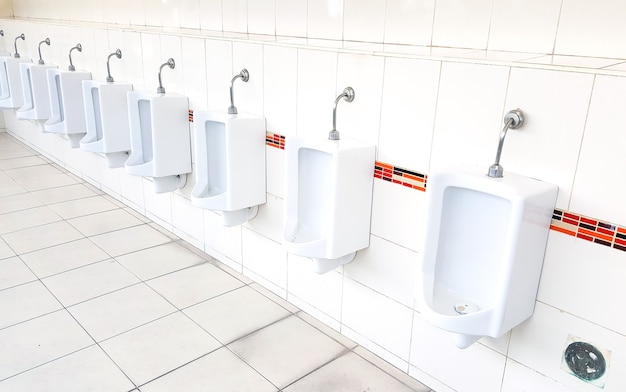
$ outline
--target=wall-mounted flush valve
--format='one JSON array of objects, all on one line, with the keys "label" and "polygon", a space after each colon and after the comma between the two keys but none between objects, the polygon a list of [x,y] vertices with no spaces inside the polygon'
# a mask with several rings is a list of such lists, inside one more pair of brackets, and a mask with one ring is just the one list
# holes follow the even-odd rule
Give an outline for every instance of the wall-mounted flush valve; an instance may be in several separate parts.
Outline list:
[{"label": "wall-mounted flush valve", "polygon": [[162,84],[161,72],[163,68],[163,67],[167,66],[171,69],[175,69],[175,62],[173,58],[169,58],[168,61],[160,66],[158,76],[159,86],[157,89],[157,94],[165,94],[165,90]]},{"label": "wall-mounted flush valve", "polygon": [[119,59],[123,58],[122,57],[122,53],[120,49],[117,49],[115,52],[110,54],[107,58],[107,77],[106,79],[107,83],[113,83],[114,81],[113,77],[111,76],[110,69],[109,61],[112,56],[116,56]]},{"label": "wall-mounted flush valve", "polygon": [[503,147],[504,142],[508,129],[517,129],[521,127],[524,123],[524,112],[520,109],[513,109],[506,114],[504,118],[504,122],[505,124],[501,132],[496,156],[495,163],[490,166],[488,172],[488,177],[499,178],[503,177],[503,167],[499,164]]},{"label": "wall-mounted flush valve", "polygon": [[38,64],[43,65],[45,64],[44,60],[42,58],[41,49],[41,45],[44,43],[49,46],[50,46],[50,41],[49,37],[38,43],[38,51],[39,57]]},{"label": "wall-mounted flush valve", "polygon": [[75,66],[73,65],[72,58],[72,52],[73,50],[77,50],[80,52],[82,52],[82,45],[79,43],[77,43],[75,47],[71,48],[69,52],[69,61],[70,65],[68,66],[68,70],[71,71],[75,71]]},{"label": "wall-mounted flush valve", "polygon": [[25,36],[22,32],[22,34],[16,37],[14,41],[14,46],[15,52],[14,57],[16,58],[20,58],[20,56],[17,49],[17,40],[20,39],[25,40]]},{"label": "wall-mounted flush valve", "polygon": [[248,82],[249,80],[249,72],[244,67],[240,73],[236,75],[231,79],[230,94],[230,106],[228,109],[228,113],[231,114],[238,114],[237,109],[234,104],[234,98],[233,87],[234,83],[237,79],[241,78],[243,82]]},{"label": "wall-mounted flush valve", "polygon": [[343,91],[343,93],[338,96],[335,100],[333,110],[333,128],[329,133],[328,140],[340,140],[340,135],[336,128],[336,116],[337,106],[339,101],[343,99],[348,102],[353,102],[355,95],[355,93],[352,87],[346,87]]}]

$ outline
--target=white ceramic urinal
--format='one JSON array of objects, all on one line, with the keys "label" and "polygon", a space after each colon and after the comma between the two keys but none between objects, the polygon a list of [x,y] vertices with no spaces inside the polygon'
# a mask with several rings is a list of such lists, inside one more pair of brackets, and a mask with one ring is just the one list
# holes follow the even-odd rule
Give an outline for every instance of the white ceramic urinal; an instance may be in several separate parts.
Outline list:
[{"label": "white ceramic urinal", "polygon": [[196,184],[192,190],[191,199],[192,204],[204,208],[222,212],[224,226],[235,226],[255,217],[258,211],[258,205],[266,203],[266,165],[265,161],[266,135],[265,119],[247,114],[229,114],[225,112],[195,112],[194,117],[196,172]]},{"label": "white ceramic urinal", "polygon": [[20,108],[24,103],[24,98],[22,86],[22,81],[20,71],[20,64],[25,63],[31,63],[31,59],[20,57],[0,57],[0,109],[11,109]]},{"label": "white ceramic urinal", "polygon": [[133,89],[133,84],[113,82],[99,82],[91,80],[82,80],[84,109],[86,124],[86,134],[80,141],[81,149],[97,153],[103,153],[107,159],[108,167],[113,168],[122,167],[128,157],[131,148],[127,97],[127,93]]},{"label": "white ceramic urinal", "polygon": [[499,337],[532,315],[541,272],[550,223],[558,192],[558,186],[511,173],[499,178],[491,178],[480,168],[458,167],[429,174],[427,192],[428,210],[420,281],[422,285],[416,294],[422,305],[420,311],[424,318],[435,326],[454,333],[455,343],[459,348],[466,348],[483,336]]},{"label": "white ceramic urinal", "polygon": [[286,186],[283,242],[288,252],[313,259],[316,273],[324,273],[353,260],[357,251],[369,247],[371,209],[375,150],[374,145],[351,139],[334,140],[320,139],[307,139],[299,137],[287,137],[286,142]]},{"label": "white ceramic urinal", "polygon": [[44,125],[44,131],[67,136],[70,142],[71,148],[78,148],[80,141],[86,132],[86,126],[82,88],[82,80],[91,80],[91,73],[84,71],[73,71],[57,69],[47,69],[47,75],[51,113]]},{"label": "white ceramic urinal", "polygon": [[30,63],[21,63],[20,68],[21,80],[23,92],[23,104],[21,108],[17,110],[16,115],[18,119],[33,120],[47,120],[51,115],[49,90],[47,78],[47,69],[56,69],[57,65],[53,65]]},{"label": "white ceramic urinal", "polygon": [[161,193],[173,191],[184,186],[186,182],[186,174],[191,172],[191,154],[189,124],[188,98],[180,95],[167,93],[151,93],[131,91],[127,93],[130,130],[131,154],[126,161],[124,166],[128,174],[153,178],[154,189],[155,193]]}]

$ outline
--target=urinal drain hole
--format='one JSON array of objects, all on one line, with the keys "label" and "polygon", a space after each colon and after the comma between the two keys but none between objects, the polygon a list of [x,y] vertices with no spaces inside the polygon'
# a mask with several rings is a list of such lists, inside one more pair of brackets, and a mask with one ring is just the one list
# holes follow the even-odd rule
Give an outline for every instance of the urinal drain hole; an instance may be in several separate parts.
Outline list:
[{"label": "urinal drain hole", "polygon": [[471,313],[473,313],[479,310],[478,306],[470,302],[462,302],[454,305],[454,309],[456,313],[463,315]]}]

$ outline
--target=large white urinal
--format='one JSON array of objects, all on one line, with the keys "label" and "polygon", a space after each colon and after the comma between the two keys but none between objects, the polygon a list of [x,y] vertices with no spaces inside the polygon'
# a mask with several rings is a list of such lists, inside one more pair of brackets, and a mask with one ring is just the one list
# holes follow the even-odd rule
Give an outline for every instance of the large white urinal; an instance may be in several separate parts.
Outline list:
[{"label": "large white urinal", "polygon": [[8,57],[0,57],[0,109],[13,109],[20,108],[24,103],[24,96],[22,86],[22,81],[20,71],[20,64],[25,63],[31,63],[31,59],[22,57]]},{"label": "large white urinal", "polygon": [[46,120],[51,116],[49,87],[47,79],[47,69],[58,69],[56,65],[39,64],[31,63],[23,63],[19,65],[23,90],[23,104],[21,108],[17,110],[16,114],[17,118],[27,120]]},{"label": "large white urinal", "polygon": [[192,190],[191,203],[202,208],[221,211],[224,226],[235,226],[255,217],[258,211],[258,205],[266,203],[266,165],[265,161],[266,137],[265,118],[242,113],[236,114],[229,114],[225,112],[195,112],[194,117],[195,151],[196,165],[196,184]]}]

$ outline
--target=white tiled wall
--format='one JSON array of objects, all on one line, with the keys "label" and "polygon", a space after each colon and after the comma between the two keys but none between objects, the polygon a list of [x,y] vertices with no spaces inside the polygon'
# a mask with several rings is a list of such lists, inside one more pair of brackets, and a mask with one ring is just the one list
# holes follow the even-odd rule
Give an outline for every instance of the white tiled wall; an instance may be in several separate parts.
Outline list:
[{"label": "white tiled wall", "polygon": [[[107,55],[120,47],[124,58],[111,60],[111,71],[116,80],[132,82],[135,90],[152,91],[157,87],[157,68],[170,57],[175,58],[177,68],[163,70],[163,83],[167,90],[189,96],[191,110],[225,110],[229,104],[229,80],[244,67],[250,71],[250,81],[235,83],[235,102],[240,110],[265,116],[270,133],[324,137],[331,128],[333,99],[349,84],[357,91],[355,101],[339,103],[338,128],[342,135],[376,143],[378,160],[423,173],[456,163],[474,164],[486,167],[493,161],[504,112],[517,106],[528,116],[524,129],[509,131],[502,159],[504,168],[560,185],[558,207],[626,226],[626,176],[626,118],[626,73],[585,69],[620,63],[625,60],[545,55],[556,54],[626,58],[623,24],[626,8],[621,1],[548,0],[413,1],[301,0],[175,0],[111,1],[13,0],[15,16],[45,19],[0,20],[5,37],[0,39],[0,49],[13,50],[13,38],[23,31],[28,38],[19,45],[23,56],[36,57],[38,41],[50,36],[53,45],[41,48],[46,62],[66,68],[68,50],[80,41],[85,51],[72,55],[77,67],[91,71],[95,80],[105,80]],[[103,157],[70,148],[65,138],[40,132],[37,124],[16,120],[13,111],[4,111],[7,128],[61,164],[201,249],[284,297],[438,391],[597,391],[560,368],[562,352],[568,335],[578,336],[612,352],[604,391],[613,392],[626,389],[623,359],[626,355],[626,318],[620,310],[626,278],[626,253],[551,231],[534,317],[499,339],[483,339],[465,351],[454,348],[447,334],[427,324],[413,304],[413,292],[417,284],[425,208],[425,193],[375,179],[370,246],[345,267],[321,276],[311,273],[307,259],[287,254],[281,246],[284,185],[284,151],[267,146],[267,203],[260,207],[258,217],[242,226],[224,228],[219,214],[193,207],[188,198],[195,178],[191,175],[185,188],[171,194],[155,195],[150,180],[128,175],[121,169],[108,169]],[[342,39],[375,43],[338,43],[318,39]],[[451,48],[423,48],[406,45],[431,45]],[[251,39],[239,33],[262,34]],[[292,36],[274,39],[273,34]]]}]

